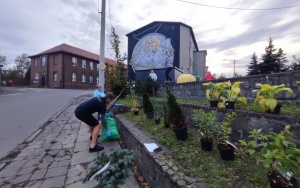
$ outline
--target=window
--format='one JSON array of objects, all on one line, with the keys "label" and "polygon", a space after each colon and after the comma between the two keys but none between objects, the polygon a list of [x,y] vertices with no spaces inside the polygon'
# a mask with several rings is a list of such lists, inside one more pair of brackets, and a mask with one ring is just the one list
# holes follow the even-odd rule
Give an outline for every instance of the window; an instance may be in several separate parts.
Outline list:
[{"label": "window", "polygon": [[44,57],[46,56],[42,57],[42,66],[45,66],[46,64],[46,57]]},{"label": "window", "polygon": [[96,64],[97,70],[98,72],[100,68],[99,69],[99,64]]},{"label": "window", "polygon": [[34,65],[37,66],[38,64],[38,59],[35,59]]},{"label": "window", "polygon": [[91,75],[90,74],[89,79],[90,83],[93,83],[93,76]]},{"label": "window", "polygon": [[72,82],[76,82],[76,77],[77,77],[75,72],[73,72],[72,75]]},{"label": "window", "polygon": [[93,70],[93,62],[90,62],[90,69]]},{"label": "window", "polygon": [[96,79],[96,83],[99,83],[99,76],[97,76]]},{"label": "window", "polygon": [[57,71],[54,71],[53,74],[53,81],[56,82],[57,80]]},{"label": "window", "polygon": [[85,83],[86,81],[86,75],[84,74],[82,74],[82,82]]},{"label": "window", "polygon": [[77,58],[73,57],[72,58],[72,66],[77,66]]},{"label": "window", "polygon": [[82,60],[82,68],[86,68],[86,60]]}]

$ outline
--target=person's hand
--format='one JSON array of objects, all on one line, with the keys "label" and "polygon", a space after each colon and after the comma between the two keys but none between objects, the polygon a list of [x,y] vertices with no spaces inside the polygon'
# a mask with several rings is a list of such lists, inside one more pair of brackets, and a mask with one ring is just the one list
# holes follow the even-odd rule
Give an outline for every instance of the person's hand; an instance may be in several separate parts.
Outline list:
[{"label": "person's hand", "polygon": [[110,130],[107,130],[106,132],[106,136],[109,137],[111,137],[112,134]]}]

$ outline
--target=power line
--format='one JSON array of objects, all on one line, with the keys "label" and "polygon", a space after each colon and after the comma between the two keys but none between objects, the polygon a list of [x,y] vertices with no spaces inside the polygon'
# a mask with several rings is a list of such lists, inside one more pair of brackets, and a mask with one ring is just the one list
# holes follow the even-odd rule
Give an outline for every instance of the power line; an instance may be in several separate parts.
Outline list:
[{"label": "power line", "polygon": [[298,17],[297,15],[294,20],[291,22],[290,23],[290,24],[278,33],[273,39],[274,39],[279,36],[282,32],[289,28],[292,24]]},{"label": "power line", "polygon": [[256,10],[265,11],[274,10],[287,9],[296,7],[300,7],[300,5],[295,5],[282,7],[266,8],[257,9],[241,8],[226,7],[218,6],[210,5],[197,3],[181,0],[176,0],[179,1],[186,3],[193,4],[197,5],[202,6],[213,8],[227,9],[240,10]]}]

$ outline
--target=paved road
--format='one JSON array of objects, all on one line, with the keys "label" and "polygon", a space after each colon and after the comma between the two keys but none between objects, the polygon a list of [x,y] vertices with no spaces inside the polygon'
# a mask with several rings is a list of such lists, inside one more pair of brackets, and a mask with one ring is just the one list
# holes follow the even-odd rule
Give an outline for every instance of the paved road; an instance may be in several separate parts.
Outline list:
[{"label": "paved road", "polygon": [[92,90],[81,90],[59,89],[30,88],[10,88],[2,88],[6,92],[0,92],[0,159],[7,155],[15,148],[20,144],[27,139],[40,127],[49,119],[53,117],[76,97],[81,95],[88,94],[92,94]]}]

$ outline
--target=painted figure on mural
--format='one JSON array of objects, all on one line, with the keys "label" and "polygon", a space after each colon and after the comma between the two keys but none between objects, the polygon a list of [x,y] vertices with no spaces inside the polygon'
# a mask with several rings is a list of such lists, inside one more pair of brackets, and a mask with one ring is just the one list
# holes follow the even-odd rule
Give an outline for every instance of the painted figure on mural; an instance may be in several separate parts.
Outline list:
[{"label": "painted figure on mural", "polygon": [[149,76],[152,80],[156,82],[157,80],[157,76],[153,69],[150,71],[150,72]]},{"label": "painted figure on mural", "polygon": [[165,84],[168,83],[173,83],[173,81],[169,75],[169,74],[173,68],[173,64],[171,56],[168,51],[165,51],[165,63],[164,67],[166,71],[165,73],[165,77],[166,79]]}]

